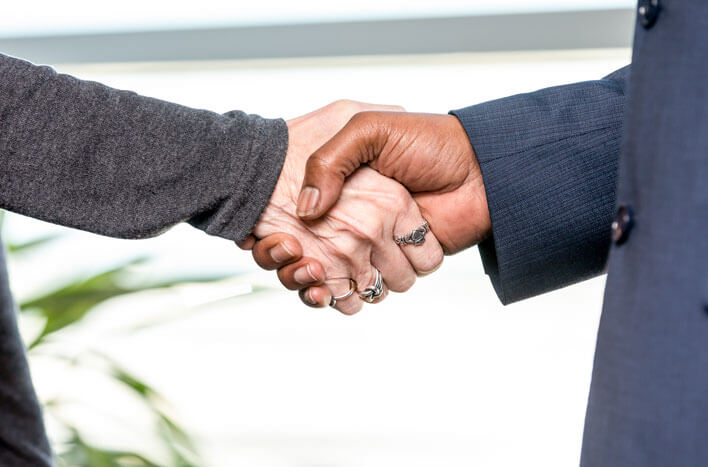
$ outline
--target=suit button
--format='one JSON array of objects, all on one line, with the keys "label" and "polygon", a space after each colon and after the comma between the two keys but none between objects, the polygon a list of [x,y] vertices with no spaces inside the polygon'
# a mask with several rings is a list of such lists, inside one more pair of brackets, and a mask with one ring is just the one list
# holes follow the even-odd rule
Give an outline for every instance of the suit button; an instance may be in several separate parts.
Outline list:
[{"label": "suit button", "polygon": [[659,13],[660,7],[659,0],[640,0],[638,8],[638,14],[640,22],[645,29],[649,28],[655,23]]},{"label": "suit button", "polygon": [[633,226],[633,213],[631,207],[627,205],[621,205],[618,210],[616,217],[612,224],[612,240],[615,244],[620,245],[624,243],[627,240],[629,233]]}]

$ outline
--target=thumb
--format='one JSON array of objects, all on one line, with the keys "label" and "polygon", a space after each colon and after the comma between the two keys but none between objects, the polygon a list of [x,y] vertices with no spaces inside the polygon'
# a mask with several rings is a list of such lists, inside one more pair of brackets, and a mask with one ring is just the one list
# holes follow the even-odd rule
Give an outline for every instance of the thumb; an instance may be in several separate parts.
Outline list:
[{"label": "thumb", "polygon": [[345,179],[355,171],[358,167],[375,159],[379,154],[384,145],[386,133],[380,124],[384,113],[374,112],[363,112],[355,115],[334,137],[313,153],[307,161],[303,183],[298,201],[297,213],[301,218],[310,220],[319,218],[323,215],[335,204],[341,192]]}]

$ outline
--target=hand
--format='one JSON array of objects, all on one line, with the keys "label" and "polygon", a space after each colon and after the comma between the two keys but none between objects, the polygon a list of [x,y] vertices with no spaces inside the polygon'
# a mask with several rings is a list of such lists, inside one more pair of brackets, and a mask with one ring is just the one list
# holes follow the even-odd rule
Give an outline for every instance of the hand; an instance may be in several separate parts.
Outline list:
[{"label": "hand", "polygon": [[480,168],[465,130],[456,117],[448,115],[414,114],[395,112],[363,112],[354,116],[343,129],[313,154],[308,161],[298,205],[298,214],[304,219],[315,219],[323,215],[337,200],[345,179],[361,165],[366,164],[380,173],[398,181],[413,193],[423,215],[448,255],[480,242],[491,233],[491,223]]},{"label": "hand", "polygon": [[[424,217],[447,253],[452,254],[479,242],[489,235],[491,226],[480,169],[466,133],[455,116],[372,112],[356,114],[336,136],[313,154],[309,161],[303,186],[315,188],[321,194],[310,211],[311,194],[303,193],[300,197],[300,212],[307,218],[315,218],[325,212],[337,197],[345,177],[363,163],[401,182],[410,190],[418,193],[414,195]],[[283,283],[292,283],[292,270],[281,269],[279,276]],[[297,239],[283,235],[279,239],[296,247]],[[261,262],[263,249],[256,248],[253,256]],[[321,266],[311,258],[308,263],[314,270]],[[309,293],[305,288],[301,293]]]},{"label": "hand", "polygon": [[[375,268],[381,271],[386,287],[394,291],[405,291],[414,283],[417,273],[436,269],[442,260],[442,249],[431,232],[426,237],[426,242],[420,247],[399,247],[393,240],[394,234],[403,234],[420,225],[424,219],[407,191],[400,184],[367,168],[356,171],[343,186],[338,201],[324,217],[308,221],[301,220],[295,213],[296,201],[308,156],[323,142],[332,136],[363,104],[336,103],[313,113],[289,122],[290,144],[282,172],[270,201],[254,230],[254,236],[266,239],[254,246],[254,255],[259,265],[267,269],[280,268],[279,277],[286,287],[293,289],[308,289],[300,295],[306,303],[315,306],[325,306],[333,294],[342,295],[350,288],[349,278],[355,279],[359,292],[374,282]],[[356,294],[338,302],[336,308],[348,315],[361,309],[361,299]],[[253,240],[240,245],[246,247],[253,246]],[[271,236],[281,232],[294,236]],[[304,250],[308,257],[299,257]]]}]

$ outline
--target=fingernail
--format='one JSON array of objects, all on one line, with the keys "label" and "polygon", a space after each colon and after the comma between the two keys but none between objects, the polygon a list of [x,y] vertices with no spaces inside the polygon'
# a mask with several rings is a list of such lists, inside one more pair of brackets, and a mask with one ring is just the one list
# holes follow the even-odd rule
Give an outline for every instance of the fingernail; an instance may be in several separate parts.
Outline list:
[{"label": "fingernail", "polygon": [[277,263],[281,263],[285,261],[294,257],[294,255],[287,247],[284,242],[280,242],[279,244],[269,250],[271,258]]},{"label": "fingernail", "polygon": [[313,298],[311,294],[311,290],[313,289],[308,289],[305,294],[305,298],[308,303],[309,304],[313,306],[317,306],[318,304]]},{"label": "fingernail", "polygon": [[297,214],[302,217],[311,215],[314,212],[320,197],[320,193],[318,189],[314,187],[305,187],[302,191],[299,198],[298,205]]},{"label": "fingernail", "polygon": [[294,280],[299,284],[303,285],[318,281],[318,279],[313,275],[309,264],[306,264],[305,267],[302,267],[296,270],[293,276]]}]

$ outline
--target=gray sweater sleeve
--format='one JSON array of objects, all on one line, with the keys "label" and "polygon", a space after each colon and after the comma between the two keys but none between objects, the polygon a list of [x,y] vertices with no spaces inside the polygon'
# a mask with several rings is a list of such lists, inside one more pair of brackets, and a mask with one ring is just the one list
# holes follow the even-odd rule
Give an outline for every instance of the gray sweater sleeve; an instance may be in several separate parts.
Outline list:
[{"label": "gray sweater sleeve", "polygon": [[484,266],[501,301],[506,304],[562,287],[598,275],[604,271],[610,240],[610,226],[614,210],[617,170],[623,124],[626,89],[630,67],[625,67],[603,79],[550,88],[505,98],[453,111],[466,129],[481,168],[492,224],[492,237],[479,245]]},{"label": "gray sweater sleeve", "polygon": [[269,120],[239,112],[230,112],[225,115],[188,108],[60,74],[49,68],[0,55],[0,208],[55,223],[113,237],[142,238],[158,234],[177,223],[186,221],[210,234],[238,241],[249,233],[266,205],[278,179],[287,147],[287,128],[283,120]]}]

